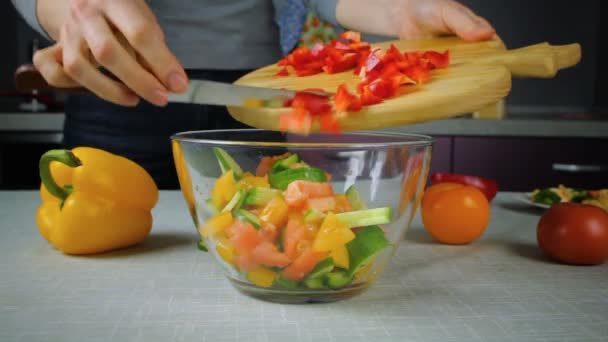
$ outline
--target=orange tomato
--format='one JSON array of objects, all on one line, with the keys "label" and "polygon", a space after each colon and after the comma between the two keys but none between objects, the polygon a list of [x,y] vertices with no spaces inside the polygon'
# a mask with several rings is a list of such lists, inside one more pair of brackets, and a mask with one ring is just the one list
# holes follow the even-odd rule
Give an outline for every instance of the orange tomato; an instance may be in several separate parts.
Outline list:
[{"label": "orange tomato", "polygon": [[447,244],[468,244],[481,236],[489,223],[490,213],[490,206],[488,200],[480,190],[471,186],[453,183],[441,183],[429,187],[423,195],[421,211],[423,223],[427,231],[439,242]]}]

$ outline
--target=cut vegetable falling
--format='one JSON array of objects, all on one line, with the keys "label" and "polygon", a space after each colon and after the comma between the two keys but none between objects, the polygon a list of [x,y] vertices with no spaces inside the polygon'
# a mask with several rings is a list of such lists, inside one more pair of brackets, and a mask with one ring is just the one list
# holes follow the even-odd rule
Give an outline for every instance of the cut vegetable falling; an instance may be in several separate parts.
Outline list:
[{"label": "cut vegetable falling", "polygon": [[[447,68],[450,62],[449,49],[442,53],[434,51],[422,51],[402,52],[392,44],[386,52],[374,48],[367,42],[362,41],[359,32],[347,31],[340,35],[341,40],[334,39],[328,44],[319,43],[312,48],[299,47],[277,63],[280,69],[274,77],[287,77],[293,74],[298,77],[303,77],[322,73],[333,74],[352,70],[362,79],[353,92],[346,84],[340,85],[334,95],[330,97],[307,92],[299,92],[292,98],[283,103],[283,107],[292,107],[292,111],[281,116],[279,126],[280,130],[308,135],[313,124],[317,120],[321,131],[336,133],[341,132],[339,118],[350,113],[360,111],[363,107],[381,103],[385,100],[399,95],[400,89],[407,86],[420,85],[431,80],[431,70]],[[311,91],[324,89],[305,89]]]},{"label": "cut vegetable falling", "polygon": [[226,151],[215,147],[214,152],[223,174],[216,180],[207,203],[215,214],[199,228],[200,235],[226,264],[233,267],[255,286],[289,289],[337,290],[351,285],[361,271],[371,266],[376,256],[391,245],[379,225],[390,223],[392,214],[391,207],[367,208],[354,185],[343,194],[336,193],[329,182],[331,176],[321,169],[310,166],[296,154],[263,157],[255,175],[244,171]]}]

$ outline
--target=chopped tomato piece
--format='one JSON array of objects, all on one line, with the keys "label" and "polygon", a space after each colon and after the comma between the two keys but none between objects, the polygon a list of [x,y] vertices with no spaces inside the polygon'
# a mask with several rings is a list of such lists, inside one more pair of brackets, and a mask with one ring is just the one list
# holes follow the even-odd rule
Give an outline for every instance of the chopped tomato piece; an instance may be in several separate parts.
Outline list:
[{"label": "chopped tomato piece", "polygon": [[235,251],[238,255],[247,255],[264,240],[262,238],[258,233],[258,232],[251,224],[242,222],[241,220],[234,220],[234,222],[228,231],[229,237],[234,247]]},{"label": "chopped tomato piece", "polygon": [[272,242],[276,242],[277,238],[279,234],[279,229],[278,231],[277,226],[271,223],[263,221],[262,224],[260,232],[261,237],[265,240],[268,241]]},{"label": "chopped tomato piece", "polygon": [[256,176],[261,177],[266,176],[270,170],[272,166],[272,165],[275,161],[283,159],[288,157],[292,154],[288,152],[285,153],[280,155],[274,156],[269,156],[263,157],[257,167],[256,172]]},{"label": "chopped tomato piece", "polygon": [[334,211],[337,205],[336,200],[333,196],[326,196],[328,197],[312,198],[308,199],[307,202],[307,208],[313,209],[317,210],[321,212],[325,212]]},{"label": "chopped tomato piece", "polygon": [[333,195],[333,190],[330,183],[324,182],[325,183],[299,180],[290,183],[284,193],[285,200],[289,206],[295,206],[295,207],[303,205],[308,198],[315,198],[329,196]]},{"label": "chopped tomato piece", "polygon": [[284,231],[283,236],[283,250],[286,256],[291,259],[295,259],[299,255],[298,244],[302,241],[308,241],[309,246],[312,242],[312,239],[308,235],[306,227],[303,221],[302,217],[297,217],[293,216],[295,217],[290,217]]},{"label": "chopped tomato piece", "polygon": [[250,272],[255,270],[259,268],[260,266],[259,264],[254,261],[253,260],[249,255],[236,255],[233,260],[235,265],[240,271],[245,272]]},{"label": "chopped tomato piece", "polygon": [[288,267],[284,269],[282,273],[284,277],[291,280],[296,281],[302,280],[307,274],[313,270],[316,265],[327,257],[329,253],[323,252],[316,252],[311,249],[313,248],[308,248],[291,263]]},{"label": "chopped tomato piece", "polygon": [[271,242],[264,241],[257,246],[251,253],[252,260],[259,264],[270,267],[284,267],[288,265],[291,261],[286,255],[278,251],[277,247]]}]

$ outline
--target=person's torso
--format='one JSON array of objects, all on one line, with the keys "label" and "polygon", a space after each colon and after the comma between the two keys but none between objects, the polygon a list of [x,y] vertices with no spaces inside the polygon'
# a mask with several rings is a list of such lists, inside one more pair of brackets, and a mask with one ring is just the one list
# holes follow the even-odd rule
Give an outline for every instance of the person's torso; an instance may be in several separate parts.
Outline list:
[{"label": "person's torso", "polygon": [[268,0],[146,0],[156,15],[165,33],[167,42],[170,48],[176,55],[185,68],[192,69],[251,69],[276,62],[281,56],[278,30],[274,20],[274,10],[272,1]]}]

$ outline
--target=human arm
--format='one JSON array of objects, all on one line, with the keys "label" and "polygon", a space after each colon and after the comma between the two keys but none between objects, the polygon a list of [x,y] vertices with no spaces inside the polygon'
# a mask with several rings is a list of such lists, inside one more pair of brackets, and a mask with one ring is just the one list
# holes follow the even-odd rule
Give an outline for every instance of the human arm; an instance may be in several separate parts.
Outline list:
[{"label": "human arm", "polygon": [[[16,7],[33,27],[47,33],[57,44],[37,52],[34,57],[34,64],[48,82],[54,86],[63,87],[83,86],[108,101],[123,105],[136,105],[141,97],[157,105],[167,104],[168,91],[181,92],[187,88],[187,78],[183,69],[164,41],[164,34],[153,13],[144,0],[121,1],[103,0],[12,0]],[[98,66],[104,67],[121,81],[119,82],[111,79],[98,70]]]},{"label": "human arm", "polygon": [[453,0],[377,0],[373,1],[365,0],[307,0],[309,5],[324,19],[330,22],[349,29],[378,35],[398,37],[404,39],[422,38],[445,34],[454,34],[466,40],[478,40],[489,39],[495,35],[495,30],[486,20],[477,15],[467,7]]}]

